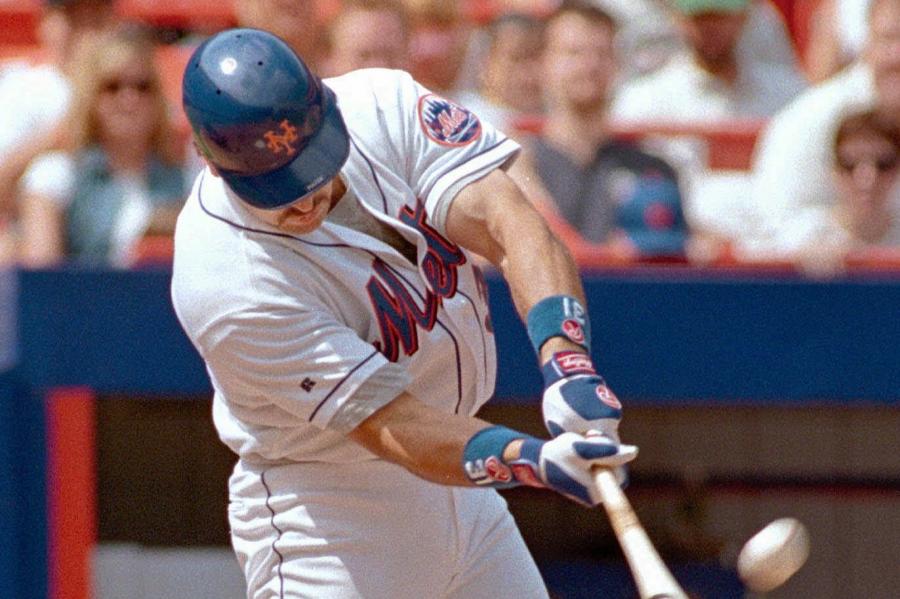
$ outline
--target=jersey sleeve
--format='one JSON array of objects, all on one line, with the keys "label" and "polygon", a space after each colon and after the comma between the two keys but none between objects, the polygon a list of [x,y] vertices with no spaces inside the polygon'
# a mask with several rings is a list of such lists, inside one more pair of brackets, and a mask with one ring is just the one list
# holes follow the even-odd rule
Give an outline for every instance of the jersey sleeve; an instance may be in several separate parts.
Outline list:
[{"label": "jersey sleeve", "polygon": [[201,345],[208,349],[202,352],[216,384],[228,399],[247,405],[273,404],[292,415],[322,429],[326,428],[346,434],[378,409],[391,401],[409,386],[410,380],[403,366],[392,363],[351,329],[339,323],[322,310],[292,310],[227,316],[210,329]]},{"label": "jersey sleeve", "polygon": [[447,211],[452,201],[462,188],[497,168],[508,166],[520,150],[520,145],[466,107],[431,92],[405,74],[398,85],[400,120],[404,127],[401,150],[407,157],[407,179],[416,196],[422,199],[435,228],[443,234]]}]

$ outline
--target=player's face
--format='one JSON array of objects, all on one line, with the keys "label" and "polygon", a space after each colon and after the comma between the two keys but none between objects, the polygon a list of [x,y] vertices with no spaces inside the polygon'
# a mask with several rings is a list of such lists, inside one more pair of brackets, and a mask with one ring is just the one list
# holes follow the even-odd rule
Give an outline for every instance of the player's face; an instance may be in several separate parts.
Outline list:
[{"label": "player's face", "polygon": [[266,210],[255,208],[249,208],[252,212],[265,222],[289,234],[302,235],[310,233],[317,229],[322,224],[333,205],[343,194],[345,188],[339,178],[335,178],[318,190],[309,195],[304,197],[285,207],[272,210]]}]

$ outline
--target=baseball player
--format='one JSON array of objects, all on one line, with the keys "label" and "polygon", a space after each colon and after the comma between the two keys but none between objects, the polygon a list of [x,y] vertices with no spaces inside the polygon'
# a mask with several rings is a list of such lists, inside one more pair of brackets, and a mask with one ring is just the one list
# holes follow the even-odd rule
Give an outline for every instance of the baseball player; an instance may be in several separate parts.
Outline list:
[{"label": "baseball player", "polygon": [[[593,466],[619,468],[636,455],[636,447],[619,444],[617,428],[622,408],[590,364],[590,326],[575,265],[504,171],[519,146],[463,107],[428,92],[404,72],[371,68],[320,81],[280,39],[257,29],[231,29],[209,38],[192,56],[184,76],[183,101],[197,144],[209,167],[199,175],[177,224],[172,296],[179,319],[205,361],[214,389],[213,418],[221,439],[240,457],[229,482],[231,539],[252,598],[547,598],[547,591],[497,488],[522,484],[548,488],[590,507],[600,501],[590,479]],[[545,372],[544,418],[554,438],[546,441],[473,417],[494,391],[495,351],[484,281],[469,252],[478,253],[496,265],[507,279]]]}]

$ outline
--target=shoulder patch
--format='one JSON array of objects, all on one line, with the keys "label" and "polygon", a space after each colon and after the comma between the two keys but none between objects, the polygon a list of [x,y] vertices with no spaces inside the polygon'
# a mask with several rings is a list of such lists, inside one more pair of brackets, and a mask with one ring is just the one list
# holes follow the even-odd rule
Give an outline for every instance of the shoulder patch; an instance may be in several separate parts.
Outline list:
[{"label": "shoulder patch", "polygon": [[454,147],[467,145],[475,141],[480,137],[482,130],[481,122],[476,115],[467,109],[449,100],[433,94],[428,94],[421,97],[418,104],[419,121],[423,130],[427,137],[438,144]]}]

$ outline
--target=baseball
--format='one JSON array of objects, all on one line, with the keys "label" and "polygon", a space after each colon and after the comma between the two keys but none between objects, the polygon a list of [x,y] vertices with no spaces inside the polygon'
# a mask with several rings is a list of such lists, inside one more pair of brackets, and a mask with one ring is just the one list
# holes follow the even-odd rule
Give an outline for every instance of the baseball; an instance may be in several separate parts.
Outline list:
[{"label": "baseball", "polygon": [[737,568],[739,575],[748,589],[757,592],[768,592],[780,586],[802,567],[809,554],[809,536],[805,526],[795,518],[781,518],[770,523],[746,542],[740,552],[737,563]]}]

